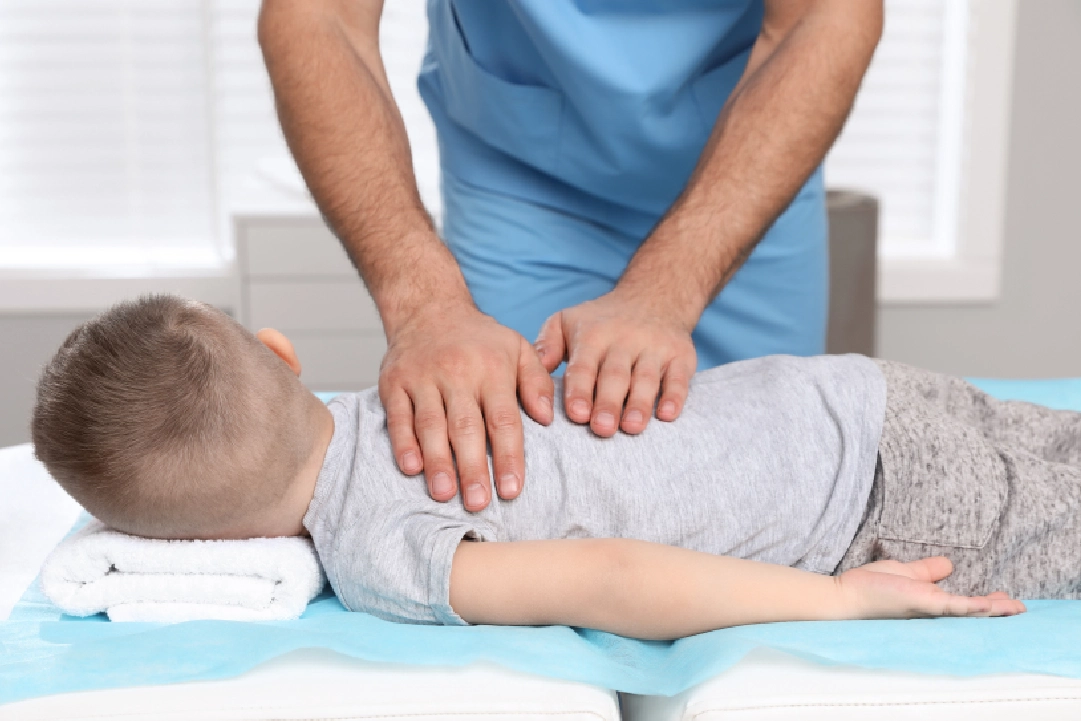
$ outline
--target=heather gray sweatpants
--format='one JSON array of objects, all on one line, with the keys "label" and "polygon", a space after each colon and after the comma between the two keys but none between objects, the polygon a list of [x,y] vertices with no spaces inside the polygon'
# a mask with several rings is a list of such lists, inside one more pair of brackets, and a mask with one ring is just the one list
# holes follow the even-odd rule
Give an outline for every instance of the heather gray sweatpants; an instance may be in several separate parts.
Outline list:
[{"label": "heather gray sweatpants", "polygon": [[886,361],[878,361],[887,382],[886,412],[875,479],[863,520],[836,573],[882,558],[908,561],[931,555],[946,555],[954,564],[954,572],[938,585],[954,593],[983,594],[1002,589],[1017,598],[1081,598],[1081,413],[1053,410],[1027,402],[996,400],[963,380]]}]

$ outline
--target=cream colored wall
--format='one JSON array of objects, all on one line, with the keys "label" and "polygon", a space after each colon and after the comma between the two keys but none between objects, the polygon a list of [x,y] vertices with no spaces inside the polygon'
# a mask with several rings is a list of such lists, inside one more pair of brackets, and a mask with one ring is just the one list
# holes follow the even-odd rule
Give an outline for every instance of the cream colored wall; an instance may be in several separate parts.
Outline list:
[{"label": "cream colored wall", "polygon": [[982,305],[884,306],[878,312],[878,355],[945,372],[967,375],[1024,377],[1081,376],[1081,86],[1081,3],[1076,0],[1044,0],[1019,3],[1010,138],[1002,292],[999,301]]}]

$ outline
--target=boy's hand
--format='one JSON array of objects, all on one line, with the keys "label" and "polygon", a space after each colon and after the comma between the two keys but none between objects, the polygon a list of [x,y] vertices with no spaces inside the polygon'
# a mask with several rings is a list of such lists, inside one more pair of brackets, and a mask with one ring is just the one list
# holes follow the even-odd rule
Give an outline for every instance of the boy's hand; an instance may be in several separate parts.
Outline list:
[{"label": "boy's hand", "polygon": [[1007,594],[998,592],[984,596],[970,597],[951,594],[937,586],[935,582],[948,576],[952,571],[952,563],[945,557],[937,556],[906,563],[895,561],[877,561],[842,573],[836,579],[846,603],[844,618],[877,619],[897,619],[942,616],[1008,616],[1026,611],[1023,602],[1009,598]]}]

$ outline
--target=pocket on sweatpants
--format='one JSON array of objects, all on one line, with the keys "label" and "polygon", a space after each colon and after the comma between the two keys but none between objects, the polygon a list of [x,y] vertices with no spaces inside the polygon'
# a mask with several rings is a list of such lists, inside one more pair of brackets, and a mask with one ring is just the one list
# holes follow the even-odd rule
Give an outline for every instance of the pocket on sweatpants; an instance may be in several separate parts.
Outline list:
[{"label": "pocket on sweatpants", "polygon": [[1007,499],[1008,486],[1006,462],[991,443],[979,432],[943,414],[927,414],[915,409],[909,410],[886,420],[881,450],[882,458],[883,506],[877,535],[880,539],[973,549],[984,548],[996,530]]}]

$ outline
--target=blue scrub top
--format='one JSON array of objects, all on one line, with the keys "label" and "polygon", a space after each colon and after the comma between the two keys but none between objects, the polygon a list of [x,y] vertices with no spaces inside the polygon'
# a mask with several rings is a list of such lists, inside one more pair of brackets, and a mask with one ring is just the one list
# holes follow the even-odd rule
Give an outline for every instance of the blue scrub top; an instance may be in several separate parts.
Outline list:
[{"label": "blue scrub top", "polygon": [[682,190],[698,160],[720,110],[742,74],[763,19],[762,0],[429,0],[430,46],[420,74],[419,87],[437,126],[444,170],[469,183],[610,224],[631,235],[644,237]]},{"label": "blue scrub top", "polygon": [[[699,159],[720,111],[744,71],[763,19],[763,0],[428,0],[429,46],[417,83],[437,128],[443,173],[444,239],[454,253],[478,308],[532,340],[548,315],[611,291],[636,249],[682,191]],[[770,227],[747,260],[703,314],[693,334],[700,368],[771,353],[814,354],[824,351],[827,303],[826,219],[821,171],[814,173],[787,210]]]}]

